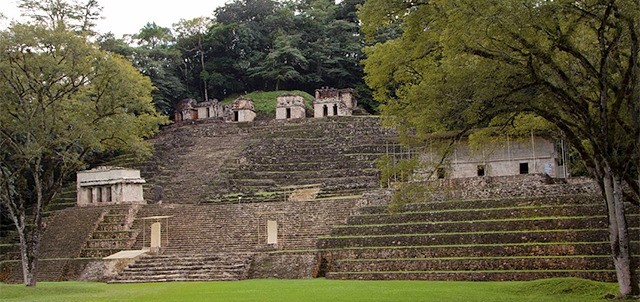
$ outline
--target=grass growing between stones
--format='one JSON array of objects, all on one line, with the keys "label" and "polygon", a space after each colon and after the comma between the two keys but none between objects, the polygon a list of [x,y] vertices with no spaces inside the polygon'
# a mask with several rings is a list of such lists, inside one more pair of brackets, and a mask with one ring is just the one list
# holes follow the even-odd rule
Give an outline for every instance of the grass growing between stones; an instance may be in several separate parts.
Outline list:
[{"label": "grass growing between stones", "polygon": [[560,278],[525,282],[455,282],[433,281],[346,281],[319,279],[305,280],[278,280],[272,279],[231,282],[184,282],[129,284],[111,284],[82,282],[38,283],[37,288],[26,288],[21,285],[12,285],[0,284],[0,301],[63,301],[67,302],[80,301],[329,301],[333,302],[342,301],[602,301],[606,294],[615,293],[617,288],[615,284],[598,282],[572,278]]}]

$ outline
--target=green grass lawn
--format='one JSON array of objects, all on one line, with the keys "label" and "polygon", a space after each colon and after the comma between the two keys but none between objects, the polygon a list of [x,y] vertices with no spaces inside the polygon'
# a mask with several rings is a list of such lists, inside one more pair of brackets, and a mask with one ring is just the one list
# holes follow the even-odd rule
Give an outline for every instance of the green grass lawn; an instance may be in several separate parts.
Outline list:
[{"label": "green grass lawn", "polygon": [[0,301],[62,301],[66,302],[81,301],[280,301],[395,301],[545,301],[602,301],[605,294],[616,292],[616,284],[596,282],[571,278],[564,278],[525,282],[463,282],[417,281],[344,281],[320,279],[304,280],[278,280],[272,279],[229,282],[184,282],[129,284],[110,284],[86,282],[41,282],[34,288],[26,288],[21,285],[12,285],[0,284]]}]

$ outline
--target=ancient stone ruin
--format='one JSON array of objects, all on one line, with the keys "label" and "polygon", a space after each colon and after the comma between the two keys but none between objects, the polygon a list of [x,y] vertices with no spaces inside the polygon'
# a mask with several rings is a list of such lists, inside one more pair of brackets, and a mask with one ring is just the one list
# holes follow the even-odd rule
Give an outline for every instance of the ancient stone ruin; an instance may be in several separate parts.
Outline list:
[{"label": "ancient stone ruin", "polygon": [[192,99],[185,99],[179,102],[176,106],[174,116],[174,121],[176,122],[201,120],[204,119],[219,119],[226,122],[249,122],[254,120],[256,116],[255,109],[253,101],[244,97],[239,97],[230,105],[223,105],[217,100],[211,100],[199,103]]},{"label": "ancient stone ruin", "polygon": [[314,109],[314,117],[319,118],[327,116],[350,116],[353,114],[353,110],[357,107],[357,102],[354,96],[354,89],[348,89],[321,88],[323,89],[317,89],[315,93],[315,99],[313,103]]},{"label": "ancient stone ruin", "polygon": [[140,171],[136,170],[116,167],[108,167],[102,166],[86,171],[81,171],[77,173],[77,206],[102,205],[131,204],[144,204],[143,191],[143,185],[146,181],[140,177]]},{"label": "ancient stone ruin", "polygon": [[[562,158],[556,145],[539,137],[473,151],[463,145],[449,158],[447,178],[396,185],[399,192],[404,185],[421,187],[409,191],[411,202],[392,204],[393,189],[380,188],[380,171],[376,160],[385,155],[397,160],[407,157],[406,147],[400,144],[396,130],[383,127],[378,116],[303,119],[304,106],[299,97],[285,95],[278,98],[276,118],[296,119],[288,122],[261,119],[245,125],[231,122],[252,120],[256,113],[252,101],[240,98],[228,107],[215,102],[198,104],[190,100],[182,101],[176,116],[186,120],[218,118],[229,123],[177,123],[166,128],[150,141],[156,146],[153,158],[138,164],[156,203],[143,204],[141,172],[119,168],[99,168],[78,173],[78,184],[60,194],[64,198],[51,204],[42,243],[39,281],[82,280],[126,282],[233,280],[252,278],[411,279],[434,280],[529,280],[552,277],[578,277],[604,281],[616,280],[607,239],[606,211],[596,184],[588,179],[552,179],[560,176]],[[340,116],[340,109],[356,105],[350,90],[318,89],[314,105],[322,116]],[[21,272],[14,238],[0,235],[0,282],[19,282]],[[639,230],[635,227],[630,232],[634,254],[640,251]],[[629,225],[640,225],[640,214],[635,207],[629,215]]]},{"label": "ancient stone ruin", "polygon": [[434,168],[441,160],[441,156],[428,151],[421,155],[421,160],[427,165],[415,176],[420,180],[430,175],[432,179],[439,178],[447,178],[451,179],[490,176],[506,176],[530,174],[543,174],[555,178],[566,178],[568,173],[564,164],[567,156],[563,142],[557,143],[539,136],[533,136],[529,139],[517,140],[506,138],[491,144],[487,144],[478,149],[472,149],[467,139],[462,139],[453,152],[435,172]]},{"label": "ancient stone ruin", "polygon": [[298,119],[305,118],[306,116],[305,106],[303,97],[295,95],[289,94],[284,94],[277,97],[276,112],[276,119]]},{"label": "ancient stone ruin", "polygon": [[251,122],[256,118],[256,114],[254,104],[252,100],[241,96],[234,101],[231,106],[233,113],[233,122]]},{"label": "ancient stone ruin", "polygon": [[220,118],[224,120],[228,120],[233,116],[233,112],[229,106],[222,105],[218,100],[211,100],[199,103],[192,99],[184,99],[176,105],[174,116],[174,121],[178,122],[182,121],[203,119],[212,118]]}]

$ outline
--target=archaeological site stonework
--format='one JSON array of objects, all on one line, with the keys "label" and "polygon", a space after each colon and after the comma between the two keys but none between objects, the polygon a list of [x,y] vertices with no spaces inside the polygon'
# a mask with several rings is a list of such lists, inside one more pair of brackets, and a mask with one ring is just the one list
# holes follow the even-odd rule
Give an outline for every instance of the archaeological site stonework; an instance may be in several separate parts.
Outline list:
[{"label": "archaeological site stonework", "polygon": [[[190,100],[180,102],[175,122],[151,140],[155,147],[154,156],[143,162],[133,162],[126,158],[117,158],[108,165],[132,167],[127,169],[103,167],[78,173],[77,184],[70,186],[68,195],[52,205],[43,236],[39,280],[95,280],[119,283],[210,280],[238,280],[250,278],[292,278],[456,280],[528,280],[550,277],[579,277],[605,281],[615,280],[607,238],[606,212],[595,182],[581,178],[562,178],[555,145],[534,137],[535,151],[527,149],[527,145],[514,143],[485,153],[479,158],[463,148],[456,151],[448,177],[381,186],[377,159],[383,156],[399,159],[407,156],[394,129],[382,127],[379,116],[348,116],[357,104],[351,89],[318,89],[313,107],[316,118],[306,118],[304,103],[298,96],[282,95],[276,101],[276,119],[254,121],[255,107],[251,100],[239,99],[227,107],[215,101],[200,103]],[[21,278],[17,252],[10,236],[0,236],[0,282],[19,282]],[[640,210],[629,205],[629,225],[640,225]],[[635,256],[640,250],[640,240],[631,240]],[[640,229],[631,228],[631,238],[640,238]]]}]

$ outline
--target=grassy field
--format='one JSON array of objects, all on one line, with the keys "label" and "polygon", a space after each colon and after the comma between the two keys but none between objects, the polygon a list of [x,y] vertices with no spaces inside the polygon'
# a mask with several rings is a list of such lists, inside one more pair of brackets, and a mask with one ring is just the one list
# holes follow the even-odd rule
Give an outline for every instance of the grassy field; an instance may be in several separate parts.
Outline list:
[{"label": "grassy field", "polygon": [[[306,107],[311,109],[314,96],[302,91],[294,90],[296,91],[272,91],[266,92],[258,91],[249,93],[244,96],[254,101],[254,105],[257,113],[265,115],[274,115],[276,107],[276,98],[282,94],[292,94],[301,96],[304,98]],[[229,104],[233,102],[239,95],[234,95],[229,97],[228,97],[221,101],[224,104]]]},{"label": "grassy field", "polygon": [[426,281],[343,281],[319,279],[307,280],[251,280],[232,282],[184,282],[133,284],[111,284],[82,282],[38,283],[37,288],[26,288],[21,285],[12,285],[0,284],[0,301],[62,301],[66,302],[83,301],[315,301],[446,301],[602,301],[606,293],[616,293],[617,285],[570,278],[524,282],[448,282]]}]

